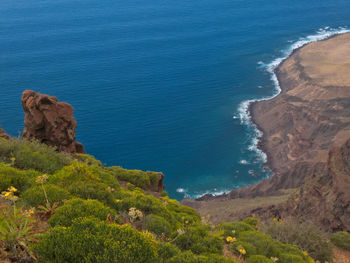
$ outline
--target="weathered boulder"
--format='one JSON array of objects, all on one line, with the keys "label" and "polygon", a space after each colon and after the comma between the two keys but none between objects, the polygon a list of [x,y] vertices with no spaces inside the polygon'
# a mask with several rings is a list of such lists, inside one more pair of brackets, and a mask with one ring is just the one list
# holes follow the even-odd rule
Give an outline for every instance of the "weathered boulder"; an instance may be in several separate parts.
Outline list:
[{"label": "weathered boulder", "polygon": [[75,119],[73,116],[74,110],[71,105],[63,102],[59,102],[57,98],[52,96],[37,93],[31,90],[25,90],[22,95],[22,104],[25,114],[23,137],[30,140],[35,139],[48,145],[57,147],[58,151],[63,151],[71,153],[85,153],[83,145],[75,141],[75,132],[77,124]]},{"label": "weathered boulder", "polygon": [[1,127],[0,125],[0,138],[10,139],[8,138],[10,138],[6,133]]}]

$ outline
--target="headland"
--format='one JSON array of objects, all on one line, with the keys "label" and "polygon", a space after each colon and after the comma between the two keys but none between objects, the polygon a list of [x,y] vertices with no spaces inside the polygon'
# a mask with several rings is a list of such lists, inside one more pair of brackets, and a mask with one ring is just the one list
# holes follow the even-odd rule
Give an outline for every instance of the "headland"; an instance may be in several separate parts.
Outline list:
[{"label": "headland", "polygon": [[[189,201],[183,202],[196,207],[199,211],[210,210],[209,206],[217,207],[217,201],[226,201],[234,199],[286,196],[271,203],[267,201],[265,206],[260,202],[254,207],[249,207],[250,211],[266,211],[266,206],[273,206],[275,210],[279,205],[292,196],[297,198],[295,194],[291,194],[291,188],[297,192],[309,185],[310,187],[318,182],[310,183],[310,178],[327,178],[328,192],[336,192],[333,197],[340,195],[347,197],[341,201],[346,204],[350,204],[350,196],[343,187],[331,190],[335,184],[334,180],[337,176],[325,176],[332,168],[332,156],[338,155],[342,156],[341,152],[347,151],[348,140],[350,136],[350,32],[333,36],[325,40],[310,43],[296,50],[275,69],[281,91],[278,96],[270,99],[255,102],[250,105],[250,112],[252,120],[257,127],[263,134],[258,145],[259,149],[266,153],[269,165],[274,175],[269,178],[249,187],[231,191],[227,194],[215,197],[210,195],[204,196],[197,203]],[[340,182],[350,187],[349,176],[346,171]],[[239,217],[251,213],[246,210],[231,214]],[[346,158],[338,157],[339,163],[347,163]],[[332,218],[327,218],[327,227],[333,223]],[[288,208],[280,206],[279,211],[273,213],[279,213]],[[321,193],[319,199],[324,198]],[[304,204],[308,202],[304,197]],[[333,202],[338,198],[332,198]]]}]

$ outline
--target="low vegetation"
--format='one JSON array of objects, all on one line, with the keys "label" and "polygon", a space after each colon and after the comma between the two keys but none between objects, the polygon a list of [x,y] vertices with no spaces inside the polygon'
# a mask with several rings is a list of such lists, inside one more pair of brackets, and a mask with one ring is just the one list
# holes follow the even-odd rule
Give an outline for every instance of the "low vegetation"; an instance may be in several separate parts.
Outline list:
[{"label": "low vegetation", "polygon": [[[0,191],[2,192],[0,204],[0,261],[37,262],[90,262],[151,263],[232,263],[240,262],[265,263],[279,262],[284,263],[313,263],[312,256],[322,261],[327,260],[318,256],[307,241],[299,241],[297,237],[292,238],[286,222],[278,222],[265,227],[265,233],[260,232],[262,225],[257,218],[248,218],[242,221],[225,223],[215,226],[207,223],[191,208],[181,205],[178,201],[168,198],[165,193],[154,192],[154,188],[157,184],[159,173],[126,170],[120,167],[106,167],[89,155],[69,155],[58,153],[53,148],[34,142],[11,139],[10,141],[0,140]],[[349,238],[339,234],[331,239],[335,242]],[[277,233],[284,233],[289,237],[284,240]]]},{"label": "low vegetation", "polygon": [[348,251],[350,251],[350,233],[342,231],[335,233],[331,236],[331,239],[332,243],[338,247],[339,247]]}]

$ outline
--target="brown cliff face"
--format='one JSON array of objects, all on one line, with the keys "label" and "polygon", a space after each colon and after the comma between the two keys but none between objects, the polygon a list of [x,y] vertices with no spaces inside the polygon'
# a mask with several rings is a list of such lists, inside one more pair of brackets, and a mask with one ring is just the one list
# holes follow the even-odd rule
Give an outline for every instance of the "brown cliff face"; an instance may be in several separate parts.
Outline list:
[{"label": "brown cliff face", "polygon": [[63,102],[59,102],[57,98],[52,96],[42,94],[29,90],[25,90],[22,95],[22,104],[25,114],[25,121],[24,119],[25,127],[23,133],[23,137],[30,140],[32,139],[36,139],[48,145],[57,147],[58,151],[63,151],[71,153],[85,153],[83,145],[75,141],[75,132],[77,124],[73,116],[74,109],[68,104]]},{"label": "brown cliff face", "polygon": [[305,183],[297,193],[291,197],[286,206],[282,208],[283,214],[291,214],[304,219],[312,219],[325,228],[331,231],[341,230],[350,231],[350,139],[340,147],[335,147],[330,151],[326,169],[322,173],[316,174],[307,178]]},{"label": "brown cliff face", "polygon": [[8,138],[10,138],[2,128],[0,126],[0,138],[10,139]]}]

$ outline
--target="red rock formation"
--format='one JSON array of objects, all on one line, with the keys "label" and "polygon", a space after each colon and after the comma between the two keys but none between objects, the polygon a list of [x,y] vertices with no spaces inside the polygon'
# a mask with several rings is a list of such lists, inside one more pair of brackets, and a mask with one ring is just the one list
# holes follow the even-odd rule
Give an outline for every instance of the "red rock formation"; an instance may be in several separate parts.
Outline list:
[{"label": "red rock formation", "polygon": [[10,138],[0,126],[0,138],[10,139],[8,138]]},{"label": "red rock formation", "polygon": [[37,93],[31,90],[25,90],[22,95],[22,104],[25,114],[25,121],[24,119],[25,127],[23,133],[23,137],[30,140],[32,139],[36,139],[48,145],[57,147],[58,150],[73,153],[85,153],[84,148],[82,144],[75,141],[75,132],[77,124],[73,116],[74,109],[68,104],[63,102],[59,102],[57,98],[52,96]]}]

